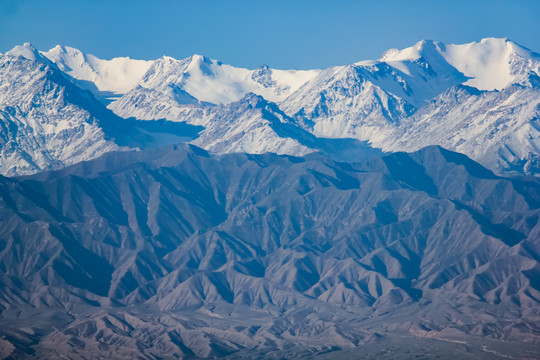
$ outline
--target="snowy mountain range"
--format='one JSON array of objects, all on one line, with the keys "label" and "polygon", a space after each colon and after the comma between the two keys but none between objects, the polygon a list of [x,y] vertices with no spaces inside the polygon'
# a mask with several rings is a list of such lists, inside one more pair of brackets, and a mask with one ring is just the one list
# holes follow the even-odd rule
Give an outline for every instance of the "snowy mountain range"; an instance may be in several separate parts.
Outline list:
[{"label": "snowy mountain range", "polygon": [[[321,70],[275,70],[264,66],[254,70],[238,68],[198,55],[179,60],[165,56],[152,62],[122,58],[102,60],[73,48],[58,46],[46,52],[39,52],[29,44],[17,47],[2,56],[4,62],[16,62],[19,56],[63,75],[83,92],[87,90],[119,117],[141,120],[165,120],[205,127],[194,144],[219,153],[242,151],[253,153],[273,152],[296,155],[323,150],[325,139],[349,139],[342,143],[354,144],[351,139],[360,140],[363,146],[331,155],[340,160],[362,160],[341,157],[345,153],[359,154],[366,149],[365,142],[384,152],[417,150],[428,145],[438,145],[467,155],[498,173],[520,173],[535,174],[539,171],[540,127],[540,55],[506,39],[487,38],[479,42],[462,45],[451,45],[430,41],[422,41],[407,49],[387,51],[378,61],[367,61]],[[313,135],[319,140],[308,145],[294,145],[296,138],[277,133],[275,129],[265,130],[265,125],[276,118],[283,123]],[[49,168],[48,163],[29,157],[37,166],[30,167],[12,160],[1,168],[2,174],[25,174]],[[29,85],[14,77],[25,77],[25,70],[20,68],[0,78],[4,89]],[[252,112],[249,104],[253,98],[253,93],[269,104],[264,115]],[[0,103],[1,109],[24,100],[5,94]],[[54,157],[49,163],[65,164],[63,157]],[[19,93],[28,93],[30,89],[20,88]],[[35,91],[42,91],[41,85],[36,85]],[[239,114],[238,109],[245,109],[245,113]],[[9,153],[2,158],[15,157]],[[33,151],[20,149],[27,154]],[[52,93],[49,98],[56,102]]]},{"label": "snowy mountain range", "polygon": [[540,55],[506,39],[491,38],[459,46],[424,40],[407,49],[386,51],[380,59],[317,70],[242,69],[198,55],[179,60],[165,56],[156,60],[112,59],[107,61],[63,45],[41,52],[27,42],[0,56],[0,359],[92,358],[145,359],[226,357],[232,359],[357,358],[359,346],[366,358],[392,358],[393,351],[468,359],[539,358],[540,337],[540,144]]}]

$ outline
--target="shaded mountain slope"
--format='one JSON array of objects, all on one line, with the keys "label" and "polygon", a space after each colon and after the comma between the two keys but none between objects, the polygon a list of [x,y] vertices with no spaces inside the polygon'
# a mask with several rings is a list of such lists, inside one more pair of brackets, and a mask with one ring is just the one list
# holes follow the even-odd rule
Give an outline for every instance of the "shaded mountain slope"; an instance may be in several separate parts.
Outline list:
[{"label": "shaded mountain slope", "polygon": [[510,86],[500,91],[479,91],[473,88],[459,85],[449,89],[434,99],[409,118],[403,121],[402,127],[395,129],[386,139],[373,142],[387,151],[397,150],[414,151],[430,144],[439,144],[446,148],[466,154],[489,168],[505,173],[516,172],[531,174],[538,174],[540,167],[539,151],[540,139],[540,88],[517,85]]},{"label": "shaded mountain slope", "polygon": [[75,358],[96,355],[107,357],[220,356],[289,348],[291,355],[357,346],[394,333],[466,341],[478,336],[515,342],[538,342],[540,255],[540,185],[536,179],[499,177],[463,155],[432,146],[411,154],[399,153],[358,163],[340,163],[314,153],[305,157],[235,154],[216,156],[194,146],[180,145],[137,152],[116,152],[57,171],[21,178],[0,178],[0,267],[3,348],[12,350],[13,356],[33,353],[38,356],[69,351]]}]

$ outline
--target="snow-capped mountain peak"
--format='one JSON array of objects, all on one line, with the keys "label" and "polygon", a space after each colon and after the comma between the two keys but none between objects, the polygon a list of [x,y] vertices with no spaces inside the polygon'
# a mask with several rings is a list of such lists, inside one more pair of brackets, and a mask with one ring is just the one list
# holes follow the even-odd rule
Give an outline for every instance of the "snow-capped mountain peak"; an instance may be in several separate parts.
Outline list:
[{"label": "snow-capped mountain peak", "polygon": [[198,54],[194,54],[187,59],[186,58],[188,64],[185,70],[185,77],[206,77],[204,76],[213,77],[219,77],[225,75],[227,69],[230,68],[241,70],[228,65],[224,65],[218,60],[211,59],[203,55]]},{"label": "snow-capped mountain peak", "polygon": [[426,51],[430,48],[437,47],[438,44],[436,42],[429,40],[421,40],[414,45],[401,50],[397,49],[390,49],[384,52],[379,61],[383,62],[404,61],[410,61],[418,59],[424,56]]},{"label": "snow-capped mountain peak", "polygon": [[507,39],[486,38],[480,41],[462,45],[447,45],[445,53],[445,57],[447,61],[467,76],[471,78],[465,85],[473,86],[481,90],[499,90],[511,84],[519,82],[523,80],[522,76],[528,73],[533,72],[539,73],[540,56],[529,50]]},{"label": "snow-capped mountain peak", "polygon": [[107,102],[120,96],[136,86],[139,81],[153,63],[153,61],[135,60],[128,57],[119,57],[108,60],[104,60],[90,54],[86,54],[77,49],[71,47],[58,45],[50,50],[41,54],[56,64],[58,68],[78,81],[77,84],[81,87],[90,90],[101,100]]},{"label": "snow-capped mountain peak", "polygon": [[299,71],[295,70],[275,70],[264,66],[254,70],[231,66],[199,54],[195,54],[187,58],[179,60],[169,57],[164,57],[156,60],[144,75],[138,84],[144,88],[162,92],[168,87],[172,85],[183,90],[200,101],[215,104],[225,104],[237,101],[243,98],[245,94],[252,92],[263,96],[270,101],[281,101],[317,74],[318,70]]},{"label": "snow-capped mountain peak", "polygon": [[71,47],[58,45],[48,51],[42,52],[27,43],[9,51],[6,55],[21,56],[31,60],[39,60],[49,64],[54,63],[59,69],[73,78],[78,86],[91,92],[106,105],[140,86],[147,89],[166,92],[171,86],[181,90],[200,101],[215,104],[225,104],[240,100],[248,92],[257,93],[272,101],[281,101],[317,74],[319,70],[278,70],[262,67],[254,70],[228,65],[199,54],[195,54],[187,58],[178,60],[167,55],[155,60],[138,60],[127,57],[119,57],[105,60]]},{"label": "snow-capped mountain peak", "polygon": [[5,55],[13,56],[18,57],[16,56],[21,56],[29,60],[35,61],[39,61],[44,60],[42,56],[39,52],[31,43],[27,42],[22,45],[18,45],[13,48],[12,50],[8,51]]},{"label": "snow-capped mountain peak", "polygon": [[[529,160],[529,154],[537,154],[538,93],[540,89],[540,55],[507,39],[488,38],[477,42],[459,45],[423,40],[408,48],[388,51],[378,60],[366,61],[320,70],[276,70],[265,65],[253,70],[225,64],[199,54],[178,60],[168,56],[151,61],[118,58],[103,60],[70,47],[58,46],[46,52],[39,52],[29,44],[18,46],[7,54],[41,61],[69,75],[78,86],[88,90],[105,103],[118,96],[108,107],[119,116],[141,120],[163,119],[206,127],[214,119],[216,124],[241,118],[246,124],[235,121],[231,126],[253,125],[248,132],[236,132],[218,124],[198,140],[200,147],[215,148],[202,140],[224,136],[219,130],[235,134],[234,144],[243,143],[241,138],[255,134],[261,115],[237,105],[249,103],[250,93],[256,94],[276,106],[276,113],[284,112],[291,124],[322,138],[352,138],[370,143],[385,150],[417,149],[418,144],[439,144],[463,152],[495,170],[507,170]],[[477,91],[464,94],[458,90],[462,86],[473,88]],[[258,152],[277,149],[257,145]],[[234,148],[224,145],[218,151],[226,152]],[[236,150],[256,148],[250,145],[235,148]],[[448,136],[450,125],[455,129],[450,132],[461,136]],[[477,139],[484,138],[481,145],[476,144]],[[507,113],[508,117],[500,118],[501,113]],[[413,132],[418,139],[411,141]],[[490,131],[486,126],[488,117]]]},{"label": "snow-capped mountain peak", "polygon": [[506,38],[485,38],[480,41],[460,45],[446,44],[429,40],[423,40],[410,47],[400,50],[392,49],[384,53],[379,61],[388,63],[397,67],[397,63],[409,62],[424,58],[434,67],[450,65],[470,79],[463,84],[482,90],[500,90],[511,84],[523,81],[523,73],[533,72],[539,75],[540,55]]},{"label": "snow-capped mountain peak", "polygon": [[191,61],[190,66],[199,67],[206,65],[207,66],[215,65],[219,66],[223,64],[220,61],[211,59],[203,55],[199,54],[193,54],[190,58]]}]

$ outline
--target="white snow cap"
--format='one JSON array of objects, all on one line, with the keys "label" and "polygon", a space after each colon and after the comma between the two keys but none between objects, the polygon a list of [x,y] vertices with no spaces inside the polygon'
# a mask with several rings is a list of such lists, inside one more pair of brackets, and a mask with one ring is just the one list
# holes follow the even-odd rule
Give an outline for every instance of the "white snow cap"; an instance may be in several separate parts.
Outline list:
[{"label": "white snow cap", "polygon": [[76,79],[80,80],[93,82],[100,91],[108,91],[113,93],[122,94],[128,91],[137,85],[137,81],[141,78],[154,61],[136,60],[126,57],[119,57],[108,60],[100,59],[90,54],[84,53],[77,49],[71,47],[58,45],[47,52],[43,52],[42,54],[56,64],[60,69]]},{"label": "white snow cap", "polygon": [[413,46],[401,50],[393,49],[386,51],[378,61],[387,62],[398,62],[413,61],[423,57],[432,65],[438,61],[445,61],[471,79],[464,84],[483,90],[499,90],[516,81],[512,65],[520,60],[531,60],[540,61],[540,55],[505,38],[485,38],[480,41],[461,45],[447,44],[424,39]]},{"label": "white snow cap", "polygon": [[35,47],[33,46],[28,42],[27,42],[22,45],[18,45],[16,46],[11,50],[6,53],[6,55],[13,56],[18,57],[16,56],[21,56],[25,58],[30,60],[35,61],[39,59],[42,59],[42,57]]}]

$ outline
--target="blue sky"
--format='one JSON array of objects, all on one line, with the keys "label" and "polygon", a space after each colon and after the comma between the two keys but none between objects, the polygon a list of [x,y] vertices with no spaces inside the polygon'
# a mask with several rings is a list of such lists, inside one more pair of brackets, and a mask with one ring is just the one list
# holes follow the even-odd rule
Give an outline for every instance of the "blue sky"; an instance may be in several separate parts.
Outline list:
[{"label": "blue sky", "polygon": [[277,68],[320,68],[368,59],[377,59],[386,49],[407,47],[422,39],[429,39],[452,43],[466,43],[490,36],[506,37],[540,53],[540,0],[501,1],[497,0],[442,0],[421,1],[391,0],[353,1],[283,0],[267,1],[203,0],[181,1],[141,0],[0,0],[0,52],[4,52],[19,44],[30,42],[41,50],[47,50],[57,44],[72,46],[102,58],[121,56],[144,59],[152,59],[165,55],[181,58],[197,53],[234,65],[252,68],[265,64]]}]

